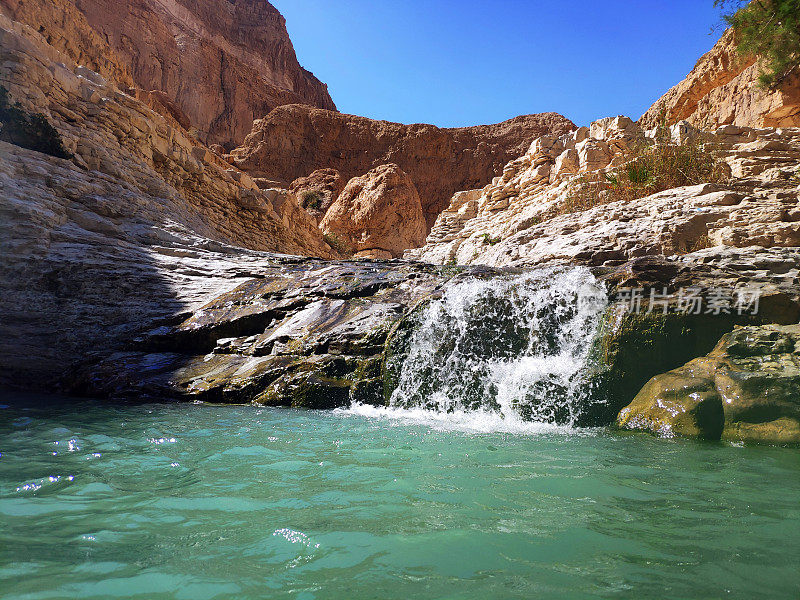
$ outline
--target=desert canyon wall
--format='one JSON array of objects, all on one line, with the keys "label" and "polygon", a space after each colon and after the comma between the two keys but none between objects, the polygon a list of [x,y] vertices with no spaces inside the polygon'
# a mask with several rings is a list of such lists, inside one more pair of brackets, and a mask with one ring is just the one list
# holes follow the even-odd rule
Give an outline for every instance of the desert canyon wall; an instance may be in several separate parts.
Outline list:
[{"label": "desert canyon wall", "polygon": [[[334,257],[312,217],[298,205],[294,195],[285,190],[260,190],[248,176],[232,168],[176,123],[118,88],[116,84],[60,52],[35,30],[0,13],[0,84],[23,112],[42,115],[58,132],[69,157],[59,158],[0,141],[0,323],[1,384],[47,385],[92,351],[110,351],[148,321],[173,315],[199,304],[260,271],[274,251],[298,255]],[[116,72],[113,62],[101,63],[99,54],[93,58],[108,73]],[[87,33],[85,51],[103,44]]]},{"label": "desert canyon wall", "polygon": [[311,176],[319,169],[334,169],[341,180],[337,195],[347,182],[385,164],[396,164],[409,175],[419,196],[428,230],[456,191],[485,186],[505,163],[523,153],[534,138],[547,134],[559,135],[576,129],[573,123],[555,112],[520,116],[498,124],[446,129],[424,124],[405,125],[338,113],[325,85],[299,65],[282,16],[267,0],[122,0],[0,0],[0,10],[12,19],[27,24],[41,34],[48,43],[77,63],[94,70],[220,154],[233,149],[229,161],[269,187],[290,187],[294,181]]},{"label": "desert canyon wall", "polygon": [[[85,0],[0,0],[0,5],[12,19],[26,23],[51,40],[66,40],[56,46],[78,63],[92,68],[104,59],[82,42],[87,39],[97,48],[105,41],[126,73],[124,77],[114,77],[121,85],[132,84],[146,94],[152,92],[163,93],[187,118],[197,137],[206,144],[220,144],[229,149],[238,144],[251,129],[253,120],[261,117],[281,104],[304,103],[332,110],[336,108],[325,85],[299,64],[281,14],[266,0]],[[86,22],[91,30],[82,29],[77,37],[75,23]],[[100,70],[103,75],[117,74]]]},{"label": "desert canyon wall", "polygon": [[774,89],[765,90],[758,87],[759,64],[755,57],[743,57],[737,53],[733,30],[727,30],[712,49],[701,57],[686,78],[674,86],[655,102],[639,120],[644,128],[654,128],[664,116],[670,125],[684,120],[701,129],[712,130],[725,125],[733,125],[745,127],[800,127],[800,71],[792,73]]},{"label": "desert canyon wall", "polygon": [[523,153],[534,139],[545,134],[560,135],[576,129],[571,121],[555,112],[521,116],[497,124],[448,129],[424,124],[406,125],[296,105],[280,107],[255,122],[253,130],[231,155],[233,164],[257,178],[265,178],[288,184],[319,169],[330,168],[337,170],[345,181],[358,177],[383,164],[395,163],[410,176],[420,197],[429,228],[455,191],[486,185],[505,163]]}]

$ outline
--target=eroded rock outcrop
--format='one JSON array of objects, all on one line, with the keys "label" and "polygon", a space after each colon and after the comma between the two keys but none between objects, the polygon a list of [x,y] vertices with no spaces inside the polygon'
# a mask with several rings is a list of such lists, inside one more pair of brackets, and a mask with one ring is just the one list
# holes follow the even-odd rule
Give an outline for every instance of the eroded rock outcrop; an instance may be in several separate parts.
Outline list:
[{"label": "eroded rock outcrop", "polygon": [[734,248],[721,246],[675,257],[649,256],[634,259],[615,267],[595,268],[596,275],[607,285],[610,303],[605,312],[595,339],[591,363],[591,387],[595,401],[592,409],[597,424],[611,423],[652,377],[681,366],[694,358],[708,354],[723,335],[740,326],[775,324],[794,324],[800,322],[800,248]]},{"label": "eroded rock outcrop", "polygon": [[29,27],[0,15],[0,83],[26,112],[42,114],[56,129],[73,158],[62,160],[0,141],[0,339],[0,382],[42,387],[68,370],[90,349],[114,348],[149,320],[173,317],[257,274],[270,251],[333,257],[315,223],[287,191],[260,190],[247,175],[230,167],[174,124],[88,68],[74,64]]},{"label": "eroded rock outcrop", "polygon": [[327,211],[343,190],[347,183],[336,169],[318,169],[307,176],[296,179],[289,187],[290,191],[296,194],[302,207],[314,217],[317,222],[321,221]]},{"label": "eroded rock outcrop", "polygon": [[352,178],[336,200],[330,207],[319,225],[325,234],[337,237],[359,257],[380,258],[399,258],[406,249],[420,246],[425,240],[426,226],[419,197],[410,177],[395,164],[388,164],[377,167],[362,177]]},{"label": "eroded rock outcrop", "polygon": [[447,269],[417,264],[361,261],[343,263],[308,260],[274,259],[259,278],[245,282],[189,314],[178,324],[161,326],[139,337],[132,347],[86,365],[69,379],[71,392],[129,400],[176,399],[244,403],[324,409],[346,406],[353,402],[384,405],[384,347],[388,338],[410,309],[465,277],[496,277],[500,272],[477,268]]},{"label": "eroded rock outcrop", "polygon": [[588,175],[606,173],[625,164],[635,146],[652,142],[656,130],[643,130],[627,117],[600,120],[590,126],[559,137],[545,136],[534,141],[526,154],[508,163],[501,174],[482,190],[457,194],[437,221],[422,248],[408,252],[405,256],[441,264],[454,261],[460,264],[512,265],[519,266],[561,261],[595,265],[617,264],[640,256],[662,254],[681,254],[712,246],[800,246],[800,185],[796,175],[800,166],[800,129],[722,127],[714,132],[701,132],[683,121],[670,129],[673,143],[702,142],[730,169],[730,178],[720,183],[704,183],[672,189],[631,201],[621,200],[573,210],[561,208],[569,193]]},{"label": "eroded rock outcrop", "polygon": [[0,13],[4,14],[15,21],[26,24],[39,33],[47,43],[77,64],[86,67],[99,74],[108,81],[116,82],[119,86],[134,87],[132,74],[121,58],[102,35],[93,29],[82,12],[69,0],[0,0]]},{"label": "eroded rock outcrop", "polygon": [[[134,85],[147,93],[155,90],[165,93],[189,119],[199,138],[206,143],[219,143],[230,149],[240,142],[251,129],[253,121],[281,104],[303,103],[336,110],[325,85],[298,64],[282,15],[266,0],[76,0],[72,3],[62,0],[0,0],[0,7],[12,18],[43,32],[50,42],[74,61],[115,79],[122,85]],[[113,52],[104,52],[104,46],[110,46]],[[83,23],[88,23],[94,31],[87,30]]]},{"label": "eroded rock outcrop", "polygon": [[629,406],[620,411],[618,425],[625,428],[643,430],[666,436],[676,435],[737,441],[783,443],[800,443],[800,325],[768,325],[759,327],[743,327],[726,334],[712,352],[681,367],[653,378],[644,387]]},{"label": "eroded rock outcrop", "polygon": [[499,124],[450,129],[421,124],[405,125],[301,106],[282,106],[255,122],[253,129],[241,146],[231,153],[235,165],[256,177],[263,177],[289,183],[318,169],[331,168],[338,170],[346,181],[359,176],[382,164],[395,163],[410,176],[419,193],[427,223],[431,226],[454,192],[485,185],[508,160],[524,152],[534,138],[547,134],[559,135],[576,128],[571,121],[555,113],[521,116]]},{"label": "eroded rock outcrop", "polygon": [[759,64],[755,57],[740,56],[736,51],[734,31],[728,30],[708,53],[704,54],[684,80],[674,86],[655,102],[641,118],[639,123],[648,128],[655,127],[664,117],[670,125],[685,120],[699,128],[712,129],[725,125],[734,125],[746,127],[800,127],[800,71],[796,70],[774,89],[762,89],[758,84]]},{"label": "eroded rock outcrop", "polygon": [[[98,352],[68,380],[71,392],[134,400],[177,399],[219,402],[255,402],[269,405],[330,408],[361,402],[379,405],[389,403],[419,327],[426,327],[421,343],[443,323],[462,334],[456,355],[465,360],[517,356],[531,334],[544,351],[562,332],[557,327],[577,306],[543,302],[534,307],[543,330],[528,330],[509,318],[509,297],[503,293],[476,295],[468,313],[473,325],[465,330],[466,321],[452,322],[455,313],[425,312],[452,291],[464,302],[464,289],[504,290],[530,282],[530,273],[479,267],[436,266],[400,261],[325,262],[312,259],[274,258],[261,264],[260,276],[169,323],[153,328],[116,353]],[[576,410],[583,425],[604,425],[612,422],[648,379],[712,349],[719,337],[739,325],[779,322],[795,324],[800,317],[800,252],[779,249],[706,256],[706,261],[681,262],[661,257],[640,258],[613,269],[594,269],[599,281],[606,284],[612,304],[606,308],[579,385],[588,392]],[[758,291],[760,298],[759,312],[721,311],[717,314],[680,312],[674,305],[680,289],[693,285],[707,293],[721,289]],[[633,312],[615,295],[628,286],[656,287],[673,295],[670,311],[651,310],[645,297],[639,312]],[[541,381],[525,395],[523,405],[506,406],[504,410],[519,410],[522,417],[558,413],[547,410],[549,384]],[[490,394],[459,398],[489,410],[498,410]],[[551,277],[571,267],[540,270],[538,277]],[[424,365],[417,364],[419,377],[431,377]],[[561,281],[593,281],[580,276]],[[443,356],[454,350],[445,343]],[[470,382],[476,373],[463,373]],[[436,387],[435,377],[425,384]]]}]

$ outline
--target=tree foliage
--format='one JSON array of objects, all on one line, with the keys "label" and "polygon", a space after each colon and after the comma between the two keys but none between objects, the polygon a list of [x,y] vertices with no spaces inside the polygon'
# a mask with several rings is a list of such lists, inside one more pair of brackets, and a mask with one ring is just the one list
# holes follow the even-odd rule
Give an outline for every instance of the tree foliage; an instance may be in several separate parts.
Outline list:
[{"label": "tree foliage", "polygon": [[800,65],[800,0],[715,0],[714,5],[726,11],[722,17],[736,32],[738,52],[745,55],[757,55],[763,59],[759,80],[762,87],[774,87],[780,84],[788,74]]}]

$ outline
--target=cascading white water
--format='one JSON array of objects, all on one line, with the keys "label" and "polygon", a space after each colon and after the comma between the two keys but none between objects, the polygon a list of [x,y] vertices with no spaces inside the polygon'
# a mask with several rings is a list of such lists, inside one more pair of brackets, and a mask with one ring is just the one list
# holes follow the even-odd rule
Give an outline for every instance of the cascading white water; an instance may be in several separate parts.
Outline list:
[{"label": "cascading white water", "polygon": [[448,288],[441,299],[433,301],[424,309],[418,327],[410,336],[408,353],[400,367],[399,382],[391,398],[392,409],[420,410],[457,414],[479,412],[512,421],[574,425],[578,419],[585,387],[583,376],[591,342],[607,300],[605,289],[586,268],[541,269],[520,275],[462,282]]}]

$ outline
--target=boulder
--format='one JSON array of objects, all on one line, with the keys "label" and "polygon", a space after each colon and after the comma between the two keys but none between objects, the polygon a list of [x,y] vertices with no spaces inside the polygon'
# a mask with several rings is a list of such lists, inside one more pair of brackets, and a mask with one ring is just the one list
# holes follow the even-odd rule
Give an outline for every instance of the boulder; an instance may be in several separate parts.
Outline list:
[{"label": "boulder", "polygon": [[328,210],[320,225],[323,233],[338,237],[358,255],[383,257],[387,254],[393,257],[401,257],[406,249],[418,247],[424,243],[426,227],[419,196],[411,178],[394,163],[378,166],[364,176],[351,179],[337,199]]},{"label": "boulder", "polygon": [[230,155],[237,166],[255,177],[263,177],[289,183],[318,169],[335,168],[347,181],[383,164],[395,163],[410,176],[419,193],[429,229],[455,192],[484,186],[489,183],[508,161],[524,153],[535,138],[547,134],[560,135],[575,130],[575,124],[557,113],[524,115],[496,124],[456,128],[441,128],[426,124],[400,124],[299,105],[279,106],[255,121],[251,132]]},{"label": "boulder", "polygon": [[628,406],[619,413],[617,424],[623,428],[647,431],[666,436],[676,435],[736,441],[793,444],[800,443],[800,325],[765,325],[739,328],[723,336],[712,352],[685,365],[651,379]]},{"label": "boulder", "polygon": [[[791,325],[800,322],[800,291],[795,274],[800,272],[800,253],[795,249],[717,248],[707,250],[695,257],[688,255],[679,260],[662,256],[641,257],[614,268],[594,268],[594,272],[607,288],[610,303],[603,314],[590,351],[588,379],[594,402],[585,414],[587,422],[597,426],[612,423],[651,378],[677,368],[712,351],[722,336],[741,326],[754,326],[772,324]],[[696,303],[691,308],[686,302],[687,290],[692,290]],[[714,297],[723,299],[718,312],[713,305]]]},{"label": "boulder", "polygon": [[299,178],[292,182],[289,189],[296,194],[301,206],[319,223],[331,205],[338,197],[347,183],[336,169],[327,168],[316,170],[307,176]]}]

